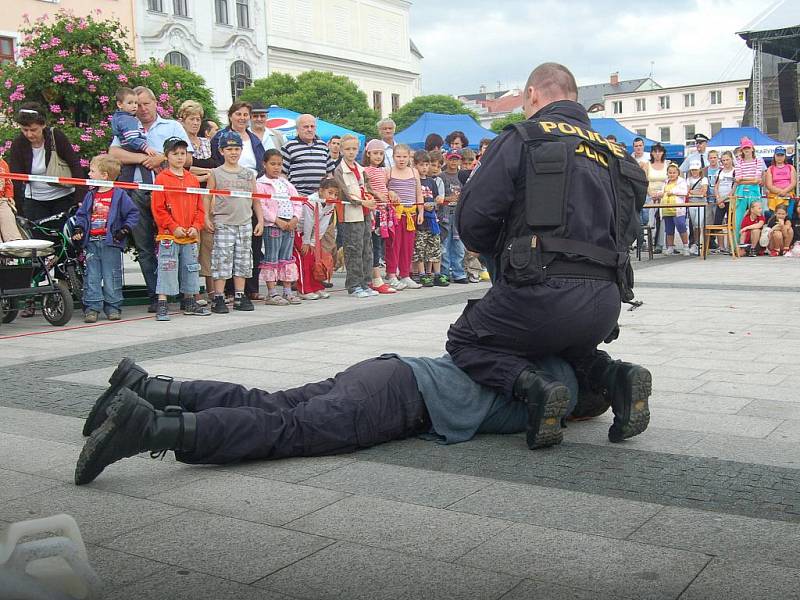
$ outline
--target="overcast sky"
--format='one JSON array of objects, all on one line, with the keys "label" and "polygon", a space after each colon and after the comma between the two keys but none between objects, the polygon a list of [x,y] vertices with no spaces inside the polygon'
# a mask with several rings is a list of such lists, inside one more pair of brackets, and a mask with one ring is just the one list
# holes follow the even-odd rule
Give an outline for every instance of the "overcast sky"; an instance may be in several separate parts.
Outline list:
[{"label": "overcast sky", "polygon": [[460,0],[454,1],[414,0],[411,10],[411,35],[423,55],[423,93],[475,94],[482,83],[495,90],[499,80],[503,89],[522,85],[533,67],[544,61],[562,62],[572,70],[580,85],[605,82],[612,72],[618,71],[621,79],[647,77],[653,69],[653,77],[662,87],[750,77],[752,53],[737,34],[771,4],[762,0],[676,0],[668,5],[662,2],[615,2],[608,0]]}]

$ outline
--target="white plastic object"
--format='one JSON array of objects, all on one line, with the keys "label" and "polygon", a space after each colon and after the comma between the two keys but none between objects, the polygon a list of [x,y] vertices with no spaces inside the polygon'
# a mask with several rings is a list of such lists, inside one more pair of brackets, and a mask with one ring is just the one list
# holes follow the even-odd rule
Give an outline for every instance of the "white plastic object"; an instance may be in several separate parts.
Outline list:
[{"label": "white plastic object", "polygon": [[[88,555],[77,524],[73,518],[65,513],[49,517],[9,524],[0,534],[0,590],[22,600],[93,600],[101,597],[101,583],[88,561]],[[49,537],[41,537],[47,533],[56,534]]]}]

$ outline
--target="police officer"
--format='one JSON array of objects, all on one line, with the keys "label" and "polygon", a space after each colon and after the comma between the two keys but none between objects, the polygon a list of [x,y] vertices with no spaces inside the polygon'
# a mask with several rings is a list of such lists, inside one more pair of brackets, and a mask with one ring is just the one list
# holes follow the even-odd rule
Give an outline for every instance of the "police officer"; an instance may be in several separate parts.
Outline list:
[{"label": "police officer", "polygon": [[[632,273],[627,250],[637,234],[639,212],[645,200],[647,182],[642,170],[621,146],[592,131],[587,112],[577,101],[577,85],[569,69],[556,63],[544,63],[533,70],[526,84],[523,108],[528,120],[507,127],[493,142],[462,192],[456,215],[456,226],[467,249],[494,256],[500,272],[498,280],[482,299],[469,302],[461,317],[449,328],[447,349],[456,364],[479,383],[528,402],[532,420],[563,417],[564,393],[561,383],[531,367],[531,361],[551,353],[568,360],[577,374],[580,387],[578,416],[596,416],[611,406],[615,415],[608,438],[616,443],[644,431],[649,421],[650,372],[640,366],[611,360],[607,354],[597,350],[598,343],[615,338],[621,302],[632,300]],[[560,438],[532,439],[529,430],[528,443],[533,448],[559,443]]]}]

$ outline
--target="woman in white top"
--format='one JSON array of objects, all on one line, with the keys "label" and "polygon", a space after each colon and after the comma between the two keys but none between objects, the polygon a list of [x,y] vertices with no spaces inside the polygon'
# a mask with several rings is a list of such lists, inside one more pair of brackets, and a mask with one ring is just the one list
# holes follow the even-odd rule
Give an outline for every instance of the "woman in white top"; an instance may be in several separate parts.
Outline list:
[{"label": "woman in white top", "polygon": [[[659,203],[663,195],[664,186],[667,179],[667,164],[665,161],[665,149],[662,144],[656,143],[651,147],[650,154],[650,162],[641,163],[647,175],[648,183],[648,188],[647,203]],[[654,253],[661,253],[663,248],[664,240],[664,229],[662,226],[662,220],[659,211],[653,211],[652,221],[656,229],[655,238],[656,240]]]}]

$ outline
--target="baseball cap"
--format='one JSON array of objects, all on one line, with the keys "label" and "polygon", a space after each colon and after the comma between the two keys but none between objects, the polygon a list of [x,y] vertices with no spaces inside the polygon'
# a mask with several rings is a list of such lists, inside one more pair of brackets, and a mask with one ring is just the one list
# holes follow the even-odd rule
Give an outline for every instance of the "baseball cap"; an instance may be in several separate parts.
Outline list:
[{"label": "baseball cap", "polygon": [[694,139],[696,143],[708,142],[710,138],[704,134],[700,133],[696,133],[693,139]]},{"label": "baseball cap", "polygon": [[255,113],[263,114],[267,114],[269,111],[268,107],[262,102],[258,101],[251,102],[251,114],[257,114]]},{"label": "baseball cap", "polygon": [[461,160],[462,158],[461,154],[457,152],[453,151],[446,153],[446,158],[447,160],[456,159]]},{"label": "baseball cap", "polygon": [[163,152],[166,154],[170,152],[179,146],[183,146],[184,148],[188,148],[188,142],[180,137],[174,136],[166,139],[163,143]]},{"label": "baseball cap", "polygon": [[384,144],[381,140],[375,139],[371,139],[367,144],[365,148],[365,152],[370,152],[378,150],[384,150],[385,148]]},{"label": "baseball cap", "polygon": [[740,141],[740,147],[743,148],[747,147],[752,148],[754,148],[754,144],[752,140],[751,139],[747,137],[743,137]]},{"label": "baseball cap", "polygon": [[219,150],[226,148],[231,147],[243,147],[243,142],[241,136],[237,132],[230,130],[221,132],[219,139]]},{"label": "baseball cap", "polygon": [[688,166],[689,170],[698,170],[702,169],[702,164],[699,158],[700,157],[696,158],[693,158],[689,160]]},{"label": "baseball cap", "polygon": [[785,155],[786,153],[786,148],[783,146],[776,146],[775,151],[774,149],[774,154],[778,154]]}]

